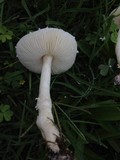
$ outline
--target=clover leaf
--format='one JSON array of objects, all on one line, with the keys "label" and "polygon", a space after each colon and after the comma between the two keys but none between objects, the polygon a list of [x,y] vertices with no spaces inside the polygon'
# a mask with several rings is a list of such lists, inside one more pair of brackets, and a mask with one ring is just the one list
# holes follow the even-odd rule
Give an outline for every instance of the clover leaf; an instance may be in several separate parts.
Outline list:
[{"label": "clover leaf", "polygon": [[0,41],[3,43],[7,41],[7,40],[11,40],[13,35],[13,32],[8,29],[4,26],[0,26]]},{"label": "clover leaf", "polygon": [[1,104],[0,107],[0,122],[4,121],[2,120],[9,121],[10,121],[13,115],[13,113],[10,109],[10,106],[8,105]]},{"label": "clover leaf", "polygon": [[101,64],[101,66],[100,64],[98,68],[100,69],[100,73],[102,76],[106,76],[107,75],[109,70],[109,66],[107,65]]}]

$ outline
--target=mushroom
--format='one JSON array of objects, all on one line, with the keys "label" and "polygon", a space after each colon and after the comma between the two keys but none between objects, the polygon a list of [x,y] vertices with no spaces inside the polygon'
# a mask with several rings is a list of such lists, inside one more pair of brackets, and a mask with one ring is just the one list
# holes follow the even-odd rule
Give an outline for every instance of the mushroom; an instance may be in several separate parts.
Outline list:
[{"label": "mushroom", "polygon": [[[117,65],[119,69],[120,67],[120,5],[119,7],[113,10],[111,14],[111,15],[115,16],[113,18],[113,20],[119,30],[118,33],[117,41],[115,50],[118,64]],[[114,84],[116,85],[120,85],[120,74],[119,74],[115,76],[114,80]]]},{"label": "mushroom", "polygon": [[43,28],[45,29],[40,29],[31,33],[28,34],[22,37],[17,44],[16,47],[17,56],[19,60],[25,67],[31,71],[39,74],[41,73],[40,83],[39,90],[39,94],[37,100],[36,109],[38,110],[38,114],[36,122],[37,125],[40,130],[43,137],[47,143],[48,148],[52,150],[55,154],[56,153],[60,152],[60,148],[56,138],[60,138],[60,135],[59,130],[54,123],[54,120],[52,112],[52,101],[50,95],[50,84],[51,74],[59,74],[64,72],[71,68],[75,61],[76,55],[78,51],[77,50],[77,43],[75,39],[72,35],[67,32],[63,31],[62,29],[52,28]]}]

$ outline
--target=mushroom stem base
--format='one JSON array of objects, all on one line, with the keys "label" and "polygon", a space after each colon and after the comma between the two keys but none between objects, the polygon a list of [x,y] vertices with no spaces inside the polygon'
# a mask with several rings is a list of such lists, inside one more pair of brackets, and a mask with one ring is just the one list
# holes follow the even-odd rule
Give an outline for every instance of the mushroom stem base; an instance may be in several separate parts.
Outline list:
[{"label": "mushroom stem base", "polygon": [[42,101],[40,100],[42,99],[38,98],[37,105],[40,106],[42,106],[40,107],[45,109],[41,110],[38,109],[38,114],[36,122],[37,127],[39,128],[43,137],[47,143],[48,148],[50,148],[53,152],[57,153],[55,152],[59,152],[59,148],[57,143],[56,140],[58,136],[59,138],[59,132],[56,126],[55,126],[53,117],[51,109],[52,104],[50,99],[46,99]]},{"label": "mushroom stem base", "polygon": [[72,152],[73,151],[71,151],[66,147],[64,143],[64,139],[60,138],[57,138],[57,142],[59,146],[60,150],[59,152],[55,153],[53,151],[49,150],[48,155],[48,160],[75,160],[74,156]]}]

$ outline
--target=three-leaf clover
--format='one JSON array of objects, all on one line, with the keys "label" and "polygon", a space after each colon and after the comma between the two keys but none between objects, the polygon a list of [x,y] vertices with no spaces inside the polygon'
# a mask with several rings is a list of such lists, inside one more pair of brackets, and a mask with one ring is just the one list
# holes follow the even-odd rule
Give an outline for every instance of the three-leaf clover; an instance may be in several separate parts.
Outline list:
[{"label": "three-leaf clover", "polygon": [[114,22],[112,21],[110,29],[111,35],[110,33],[110,38],[112,42],[116,44],[117,42],[118,33],[118,29]]},{"label": "three-leaf clover", "polygon": [[9,121],[10,121],[12,116],[13,116],[13,112],[10,110],[10,106],[8,105],[1,104],[0,107],[0,122],[4,121],[2,120]]},{"label": "three-leaf clover", "polygon": [[106,76],[108,74],[109,70],[113,71],[112,68],[115,63],[115,59],[111,58],[108,60],[108,64],[100,64],[98,67],[99,71],[100,69],[100,73],[102,76]]},{"label": "three-leaf clover", "polygon": [[4,42],[3,43],[7,41],[5,40],[11,40],[13,35],[13,32],[8,29],[4,26],[0,26],[0,41]]},{"label": "three-leaf clover", "polygon": [[107,65],[101,64],[101,66],[100,64],[98,68],[100,69],[100,73],[102,76],[106,76],[107,75],[109,70],[109,66]]}]

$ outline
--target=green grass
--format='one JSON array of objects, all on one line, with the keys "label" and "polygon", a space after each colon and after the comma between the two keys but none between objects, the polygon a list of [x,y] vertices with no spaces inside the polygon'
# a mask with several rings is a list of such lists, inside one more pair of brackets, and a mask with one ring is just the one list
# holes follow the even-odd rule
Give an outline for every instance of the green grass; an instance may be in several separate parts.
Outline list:
[{"label": "green grass", "polygon": [[113,9],[120,5],[119,0],[55,0],[46,0],[42,1],[36,0],[32,1],[24,0],[19,1],[13,0],[0,0],[0,74],[0,92],[1,96],[0,101],[2,105],[9,105],[10,109],[13,113],[12,119],[8,121],[4,120],[0,123],[0,160],[45,160],[47,151],[45,143],[42,138],[40,132],[36,126],[35,122],[37,114],[35,107],[36,103],[35,99],[38,95],[39,75],[30,72],[22,66],[16,57],[15,46],[19,39],[28,32],[33,31],[39,28],[43,28],[47,26],[61,28],[69,32],[75,36],[78,43],[78,48],[79,52],[74,65],[70,70],[63,74],[52,76],[51,85],[51,95],[53,102],[53,110],[56,122],[61,132],[66,138],[66,145],[75,152],[76,160],[120,160],[120,87],[114,85],[113,80],[115,75],[119,73],[115,53],[114,35],[116,34],[116,29],[113,25],[112,19],[109,15]]}]

